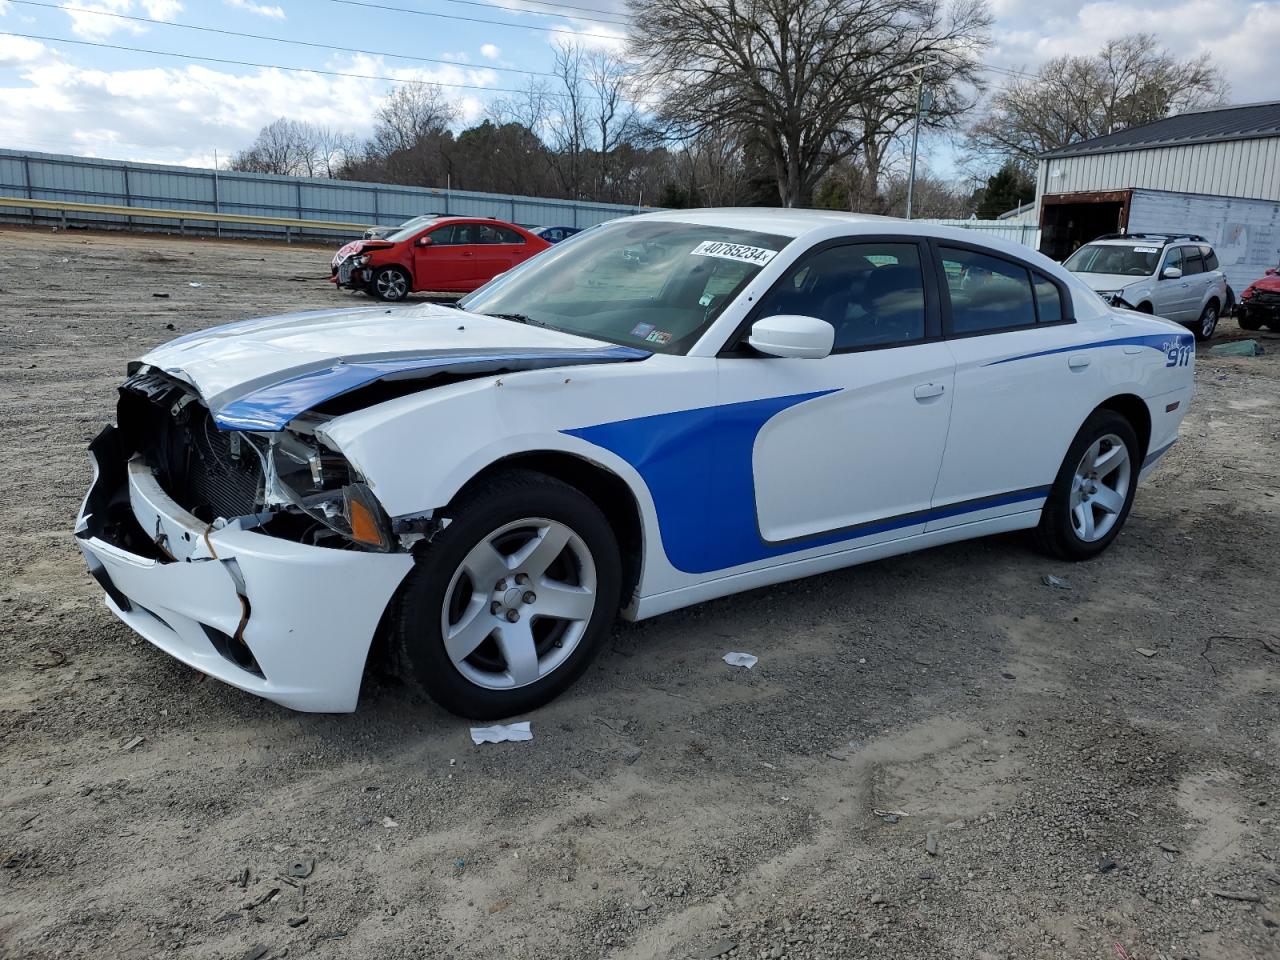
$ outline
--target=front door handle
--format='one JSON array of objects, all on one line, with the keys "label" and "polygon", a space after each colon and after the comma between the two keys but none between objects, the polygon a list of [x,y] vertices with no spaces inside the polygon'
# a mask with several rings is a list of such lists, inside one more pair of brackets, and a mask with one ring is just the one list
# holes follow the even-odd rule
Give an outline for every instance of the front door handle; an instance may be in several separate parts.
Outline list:
[{"label": "front door handle", "polygon": [[914,396],[919,400],[925,400],[937,397],[943,394],[945,387],[941,384],[928,383],[916,386],[914,392]]},{"label": "front door handle", "polygon": [[472,257],[474,254],[470,251],[463,251],[460,256],[467,257]]}]

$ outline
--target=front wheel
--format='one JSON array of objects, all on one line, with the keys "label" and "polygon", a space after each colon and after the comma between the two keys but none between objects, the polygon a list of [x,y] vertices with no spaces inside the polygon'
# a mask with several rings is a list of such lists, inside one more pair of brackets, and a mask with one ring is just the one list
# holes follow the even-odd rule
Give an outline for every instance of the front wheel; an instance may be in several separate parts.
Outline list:
[{"label": "front wheel", "polygon": [[1045,551],[1059,558],[1076,561],[1092,558],[1103,551],[1118,536],[1132,505],[1140,469],[1138,439],[1129,421],[1114,411],[1098,410],[1088,418],[1071,445],[1048,496],[1037,532],[1037,539]]},{"label": "front wheel", "polygon": [[1237,322],[1242,330],[1251,331],[1257,331],[1261,329],[1263,325],[1261,318],[1256,316],[1243,305],[1237,308]]},{"label": "front wheel", "polygon": [[1198,341],[1207,341],[1214,335],[1219,317],[1219,308],[1216,301],[1210,301],[1204,308],[1197,323],[1192,329]]},{"label": "front wheel", "polygon": [[511,471],[462,496],[445,514],[452,522],[433,539],[402,587],[394,613],[393,637],[403,677],[449,711],[475,720],[509,717],[542,705],[566,689],[589,664],[612,623],[620,604],[621,564],[615,534],[597,505],[577,490],[548,476],[529,471]]},{"label": "front wheel", "polygon": [[393,302],[402,300],[408,295],[410,288],[410,282],[408,274],[402,269],[398,267],[384,267],[376,272],[372,278],[371,285],[371,290],[377,298],[384,301]]}]

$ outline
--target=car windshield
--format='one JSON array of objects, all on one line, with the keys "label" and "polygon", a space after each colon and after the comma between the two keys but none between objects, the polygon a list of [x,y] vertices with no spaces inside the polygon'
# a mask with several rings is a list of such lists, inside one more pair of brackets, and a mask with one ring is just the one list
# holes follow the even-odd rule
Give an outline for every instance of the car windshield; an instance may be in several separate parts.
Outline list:
[{"label": "car windshield", "polygon": [[623,220],[586,230],[566,239],[459,302],[461,307],[471,312],[502,316],[614,343],[667,353],[685,353],[763,266],[789,242],[790,238],[759,232],[661,220]]},{"label": "car windshield", "polygon": [[408,239],[438,218],[432,216],[422,216],[411,219],[402,224],[384,238],[388,241],[397,243]]},{"label": "car windshield", "polygon": [[1131,245],[1115,245],[1089,244],[1080,248],[1065,261],[1064,266],[1071,272],[1136,276],[1148,276],[1154,273],[1160,254],[1160,247],[1139,244]]}]

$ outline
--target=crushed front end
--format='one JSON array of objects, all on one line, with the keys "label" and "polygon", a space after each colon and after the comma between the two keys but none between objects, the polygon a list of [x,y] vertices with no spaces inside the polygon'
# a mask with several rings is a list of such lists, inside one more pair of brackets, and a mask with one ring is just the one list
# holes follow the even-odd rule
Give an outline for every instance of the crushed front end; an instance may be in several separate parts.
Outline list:
[{"label": "crushed front end", "polygon": [[121,385],[116,427],[107,427],[90,446],[96,474],[77,521],[76,539],[114,614],[154,644],[194,668],[294,709],[331,712],[354,710],[368,649],[385,608],[414,561],[403,545],[412,537],[396,535],[371,489],[338,452],[326,448],[302,422],[286,431],[259,433],[219,429],[197,392],[188,384],[144,366]]}]

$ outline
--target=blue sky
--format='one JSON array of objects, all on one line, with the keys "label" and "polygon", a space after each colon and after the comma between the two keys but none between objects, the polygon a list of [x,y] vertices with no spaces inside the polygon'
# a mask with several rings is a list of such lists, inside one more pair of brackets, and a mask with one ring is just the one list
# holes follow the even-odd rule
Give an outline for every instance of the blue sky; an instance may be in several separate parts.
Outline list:
[{"label": "blue sky", "polygon": [[[479,119],[497,90],[522,87],[528,77],[496,68],[549,71],[555,42],[577,38],[584,44],[622,49],[626,16],[623,0],[430,0],[368,0],[391,6],[470,20],[378,9],[342,0],[41,0],[40,4],[0,1],[0,146],[205,166],[246,146],[259,128],[281,114],[365,135],[378,100],[395,84],[389,81],[291,72],[261,67],[199,62],[71,43],[84,41],[377,77],[430,80],[451,85],[465,123]],[[1235,103],[1280,98],[1280,72],[1271,68],[1280,45],[1280,1],[1226,0],[1055,2],[1048,13],[1044,0],[989,0],[997,22],[987,64],[1003,69],[1032,69],[1052,55],[1093,52],[1105,39],[1140,30],[1156,31],[1164,45],[1178,54],[1212,53],[1227,76]],[[194,25],[376,51],[358,54],[196,32],[172,24]],[[953,149],[940,140],[923,146],[937,173],[954,176]],[[164,21],[154,25],[107,16],[105,12]],[[394,53],[446,61],[434,64],[381,55]],[[518,26],[478,23],[473,20],[505,21]],[[13,33],[56,39],[23,39]]]}]

